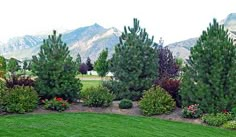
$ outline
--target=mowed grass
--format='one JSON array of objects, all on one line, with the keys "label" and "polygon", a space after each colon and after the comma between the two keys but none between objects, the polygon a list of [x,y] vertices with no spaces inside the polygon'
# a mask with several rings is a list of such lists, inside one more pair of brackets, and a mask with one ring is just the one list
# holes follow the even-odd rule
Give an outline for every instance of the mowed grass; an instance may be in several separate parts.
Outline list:
[{"label": "mowed grass", "polygon": [[101,80],[81,80],[81,82],[83,85],[82,90],[85,90],[87,88],[92,87],[96,86],[95,87],[100,85],[102,82]]},{"label": "mowed grass", "polygon": [[82,113],[54,113],[49,114],[36,114],[14,115],[1,116],[0,119],[1,126],[0,127],[0,136],[3,137],[236,137],[236,132],[231,130],[226,130],[224,129],[205,126],[169,121],[146,117],[130,116],[111,114]]},{"label": "mowed grass", "polygon": [[[76,76],[81,79],[97,79],[101,80],[102,78],[100,76],[94,75],[88,75],[90,74],[86,75],[84,75],[80,74]],[[110,76],[106,76],[102,79],[108,79],[106,80],[110,79]]]}]

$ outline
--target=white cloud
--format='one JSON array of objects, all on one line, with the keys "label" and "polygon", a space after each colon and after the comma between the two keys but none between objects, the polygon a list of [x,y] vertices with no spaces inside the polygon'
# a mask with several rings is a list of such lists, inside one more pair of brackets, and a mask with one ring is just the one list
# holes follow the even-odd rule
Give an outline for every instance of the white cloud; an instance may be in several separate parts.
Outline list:
[{"label": "white cloud", "polygon": [[236,7],[235,9],[236,1],[234,0],[181,0],[139,0],[135,1],[129,0],[86,0],[84,1],[74,0],[8,0],[6,1],[0,1],[0,41],[5,40],[10,37],[28,34],[34,34],[51,30],[56,29],[62,30],[67,29],[71,29],[83,26],[91,25],[96,22],[105,27],[116,27],[122,31],[124,25],[132,25],[132,18],[137,17],[140,21],[141,26],[145,27],[150,35],[154,35],[157,42],[159,37],[163,37],[167,44],[168,43],[199,36],[204,28],[205,29],[215,16],[219,21],[227,16],[230,12],[236,12]]}]

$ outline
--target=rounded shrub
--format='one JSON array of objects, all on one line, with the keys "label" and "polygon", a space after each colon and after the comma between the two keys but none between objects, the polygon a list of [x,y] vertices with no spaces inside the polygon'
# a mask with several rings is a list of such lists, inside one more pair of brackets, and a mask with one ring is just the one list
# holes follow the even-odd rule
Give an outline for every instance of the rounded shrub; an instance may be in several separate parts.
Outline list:
[{"label": "rounded shrub", "polygon": [[81,98],[83,101],[85,106],[86,105],[92,107],[107,107],[111,105],[114,97],[113,96],[111,93],[109,93],[108,89],[104,87],[100,86],[98,87],[91,87],[84,90],[81,94]]},{"label": "rounded shrub", "polygon": [[202,119],[204,123],[205,123],[211,126],[220,126],[227,122],[228,121],[233,119],[233,116],[229,113],[218,113],[216,114],[207,114],[203,115]]},{"label": "rounded shrub", "polygon": [[167,113],[175,109],[176,105],[175,102],[169,94],[162,88],[158,86],[159,87],[153,87],[147,91],[144,92],[144,96],[143,97],[139,103],[141,109],[144,115],[155,115]]},{"label": "rounded shrub", "polygon": [[3,100],[4,110],[11,113],[23,113],[33,111],[34,108],[36,108],[38,101],[38,96],[37,92],[31,87],[17,86],[11,89],[8,89],[8,90],[4,96],[3,95]]},{"label": "rounded shrub", "polygon": [[46,99],[47,100],[42,100],[42,101],[44,104],[44,106],[46,109],[60,111],[58,112],[65,111],[68,107],[69,109],[70,104],[66,101],[68,100],[63,100],[62,98],[56,97],[50,100]]},{"label": "rounded shrub", "polygon": [[133,107],[133,104],[131,100],[126,99],[122,99],[119,104],[119,108],[122,109],[128,109]]},{"label": "rounded shrub", "polygon": [[221,127],[226,128],[236,130],[236,120],[231,120],[233,121],[229,121],[222,125],[224,126]]},{"label": "rounded shrub", "polygon": [[199,104],[194,104],[187,107],[184,107],[182,111],[182,117],[187,118],[197,118],[201,117],[202,113],[203,113],[199,107]]}]

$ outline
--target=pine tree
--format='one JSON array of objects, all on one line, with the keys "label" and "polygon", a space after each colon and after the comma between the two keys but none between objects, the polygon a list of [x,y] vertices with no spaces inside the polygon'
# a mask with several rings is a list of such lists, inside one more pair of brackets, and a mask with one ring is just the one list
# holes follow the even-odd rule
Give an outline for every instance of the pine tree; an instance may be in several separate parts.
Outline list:
[{"label": "pine tree", "polygon": [[142,29],[139,25],[139,21],[136,19],[134,19],[134,27],[128,27],[128,32],[126,27],[124,27],[124,31],[120,38],[120,42],[115,48],[115,52],[111,60],[111,72],[113,72],[115,78],[121,87],[119,88],[123,90],[126,86],[128,91],[120,91],[120,93],[114,93],[119,94],[120,98],[129,98],[135,100],[139,99],[142,95],[143,91],[149,89],[152,85],[157,76],[157,71],[158,67],[157,60],[157,55],[156,51],[153,47],[153,38],[149,40],[148,34],[145,29]]},{"label": "pine tree", "polygon": [[3,78],[6,73],[6,59],[2,56],[0,56],[0,78]]},{"label": "pine tree", "polygon": [[108,49],[104,50],[100,53],[100,54],[97,60],[94,64],[94,68],[97,72],[100,77],[102,77],[106,76],[106,75],[108,72],[108,63],[107,59],[108,55]]},{"label": "pine tree", "polygon": [[75,78],[77,69],[76,68],[76,63],[72,61],[72,57],[68,54],[70,53],[67,46],[66,45],[61,39],[61,35],[57,36],[55,31],[53,31],[53,35],[48,35],[48,39],[44,40],[42,46],[40,47],[40,51],[37,56],[33,56],[32,65],[33,72],[37,75],[36,83],[35,84],[35,88],[39,94],[42,98],[48,98],[61,97],[68,100],[73,101],[77,99],[81,89],[81,85],[80,80]]},{"label": "pine tree", "polygon": [[207,28],[207,31],[203,31],[202,35],[198,40],[196,45],[191,49],[191,54],[187,65],[186,66],[184,74],[180,93],[182,97],[182,102],[183,106],[186,106],[194,104],[199,104],[201,109],[205,112],[210,113],[214,113],[221,112],[224,110],[231,110],[232,106],[236,104],[236,62],[236,47],[234,46],[232,41],[229,37],[223,26],[218,24],[218,22],[214,19],[212,24]]},{"label": "pine tree", "polygon": [[86,64],[88,67],[88,71],[92,71],[93,69],[93,63],[92,65],[91,60],[88,56],[86,63]]}]

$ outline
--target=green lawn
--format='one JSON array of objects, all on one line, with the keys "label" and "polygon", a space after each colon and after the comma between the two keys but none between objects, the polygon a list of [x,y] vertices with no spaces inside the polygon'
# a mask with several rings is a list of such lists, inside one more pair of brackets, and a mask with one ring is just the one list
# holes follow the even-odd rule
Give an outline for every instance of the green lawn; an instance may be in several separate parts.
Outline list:
[{"label": "green lawn", "polygon": [[236,137],[236,132],[234,131],[204,126],[185,123],[175,122],[144,117],[129,116],[110,114],[81,113],[53,113],[49,114],[37,114],[13,115],[1,116],[0,119],[1,126],[0,127],[0,136],[5,137],[67,137]]},{"label": "green lawn", "polygon": [[[90,74],[86,75],[79,74],[79,75],[76,76],[80,78],[84,79],[82,78],[95,79],[101,79],[101,77],[96,75],[88,75]],[[110,79],[110,76],[106,76],[106,77],[103,78],[105,79]]]},{"label": "green lawn", "polygon": [[81,82],[83,85],[82,91],[83,90],[90,87],[95,86],[99,86],[99,83],[100,85],[102,81],[100,80],[81,80]]}]

